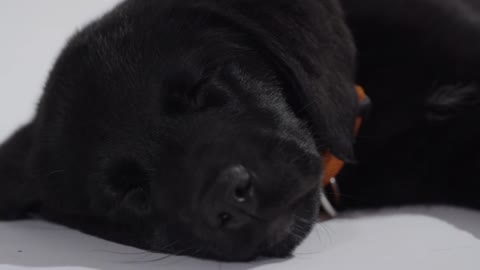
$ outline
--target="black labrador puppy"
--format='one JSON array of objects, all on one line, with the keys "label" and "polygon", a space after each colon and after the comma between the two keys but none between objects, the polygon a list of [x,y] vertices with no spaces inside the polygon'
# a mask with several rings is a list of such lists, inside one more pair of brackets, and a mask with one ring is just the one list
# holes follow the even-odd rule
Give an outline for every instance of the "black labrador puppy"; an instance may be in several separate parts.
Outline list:
[{"label": "black labrador puppy", "polygon": [[[480,75],[480,28],[479,3],[474,1],[392,0],[346,0],[340,3],[334,0],[203,0],[127,0],[74,36],[61,54],[51,73],[34,119],[0,147],[0,219],[18,219],[36,215],[104,238],[153,251],[231,261],[246,261],[261,256],[286,257],[304,239],[318,218],[324,153],[331,153],[349,164],[338,177],[344,208],[415,203],[449,203],[480,207],[478,172],[480,168]],[[365,86],[375,105],[357,140],[354,136],[354,124],[359,106],[354,89],[355,82]]]}]

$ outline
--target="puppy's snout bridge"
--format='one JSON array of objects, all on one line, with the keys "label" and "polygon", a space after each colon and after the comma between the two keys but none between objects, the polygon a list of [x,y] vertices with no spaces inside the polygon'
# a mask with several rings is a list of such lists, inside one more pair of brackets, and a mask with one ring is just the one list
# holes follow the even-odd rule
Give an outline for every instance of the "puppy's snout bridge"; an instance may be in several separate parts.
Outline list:
[{"label": "puppy's snout bridge", "polygon": [[204,210],[207,222],[210,226],[221,229],[237,229],[246,226],[254,220],[258,206],[258,202],[253,181],[253,174],[247,170],[243,165],[234,165],[222,170],[219,174],[209,194],[213,207]]}]

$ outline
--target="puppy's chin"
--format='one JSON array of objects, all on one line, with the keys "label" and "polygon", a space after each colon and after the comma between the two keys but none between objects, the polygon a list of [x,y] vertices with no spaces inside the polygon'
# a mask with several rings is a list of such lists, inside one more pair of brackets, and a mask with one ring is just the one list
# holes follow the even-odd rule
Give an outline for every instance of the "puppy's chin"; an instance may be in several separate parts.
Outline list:
[{"label": "puppy's chin", "polygon": [[295,249],[309,234],[318,217],[319,205],[317,188],[300,199],[293,209],[284,212],[278,217],[271,221],[264,227],[251,234],[238,237],[234,235],[224,235],[222,241],[215,241],[204,239],[200,240],[201,251],[194,254],[185,254],[208,259],[223,261],[252,261],[261,258],[286,258],[290,257]]}]

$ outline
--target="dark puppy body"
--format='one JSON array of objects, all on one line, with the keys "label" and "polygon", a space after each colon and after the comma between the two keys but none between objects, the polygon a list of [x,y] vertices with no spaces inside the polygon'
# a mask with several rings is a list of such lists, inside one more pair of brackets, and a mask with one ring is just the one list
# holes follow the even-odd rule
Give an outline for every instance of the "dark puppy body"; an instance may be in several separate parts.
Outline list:
[{"label": "dark puppy body", "polygon": [[[286,256],[308,233],[317,216],[322,153],[329,150],[344,161],[353,161],[353,124],[357,108],[353,89],[355,68],[353,40],[343,21],[343,15],[336,1],[252,1],[244,0],[222,1],[178,1],[129,0],[73,37],[52,71],[35,119],[0,148],[0,218],[9,219],[21,218],[33,213],[108,239],[156,251],[227,260],[248,260],[260,256]],[[478,77],[480,35],[477,14],[452,11],[467,2],[394,1],[389,5],[379,1],[347,1],[343,2],[359,51],[358,82],[366,88],[375,105],[357,143],[358,163],[347,167],[338,178],[345,196],[344,206],[348,208],[423,202],[451,203],[480,207],[476,194],[480,154],[478,119],[480,115]],[[425,14],[430,14],[428,23],[424,23]]]},{"label": "dark puppy body", "polygon": [[419,203],[444,203],[480,208],[480,174],[480,6],[478,1],[469,0],[453,1],[432,1],[428,0],[390,1],[370,0],[366,1],[344,0],[344,8],[358,48],[358,83],[365,87],[373,102],[373,109],[357,140],[356,147],[357,165],[350,165],[339,179],[344,197],[344,207],[367,207]]},{"label": "dark puppy body", "polygon": [[62,53],[51,73],[35,119],[7,142],[1,150],[0,170],[2,189],[0,196],[0,217],[17,218],[32,213],[113,240],[156,251],[229,260],[249,260],[259,256],[286,256],[308,233],[317,216],[321,172],[321,152],[328,150],[345,159],[353,159],[353,126],[356,110],[356,101],[354,91],[354,46],[349,32],[343,22],[339,5],[332,1],[305,1],[300,6],[288,0],[261,1],[129,0],[73,37]]}]

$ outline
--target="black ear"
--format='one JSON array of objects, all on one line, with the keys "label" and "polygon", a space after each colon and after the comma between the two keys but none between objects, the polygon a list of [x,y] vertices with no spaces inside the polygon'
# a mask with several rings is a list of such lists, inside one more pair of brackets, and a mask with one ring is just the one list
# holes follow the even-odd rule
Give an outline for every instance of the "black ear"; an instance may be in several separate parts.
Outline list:
[{"label": "black ear", "polygon": [[38,202],[38,189],[34,189],[34,184],[33,177],[29,174],[30,171],[28,163],[32,148],[32,125],[29,124],[18,131],[13,135],[4,143],[0,147],[0,219],[6,220],[17,219],[25,217],[30,209]]},{"label": "black ear", "polygon": [[354,142],[354,124],[358,109],[358,104],[352,72],[348,70],[354,67],[353,61],[350,68],[345,67],[341,60],[336,59],[335,51],[330,51],[331,55],[327,55],[317,52],[309,56],[308,62],[304,62],[292,56],[282,56],[283,76],[289,84],[286,89],[287,100],[295,113],[308,124],[320,152],[329,151],[338,158],[346,162],[355,163],[353,146]]},{"label": "black ear", "polygon": [[329,150],[338,158],[348,162],[354,162],[353,146],[354,142],[354,124],[358,106],[354,80],[356,51],[352,36],[344,21],[344,14],[336,1],[302,1],[302,5],[298,5],[297,1],[285,0],[279,0],[279,3],[268,8],[262,8],[254,12],[245,11],[242,17],[230,17],[238,26],[242,27],[256,37],[256,41],[264,49],[263,53],[270,58],[288,85],[286,92],[287,98],[295,112],[309,123],[319,151]]}]

